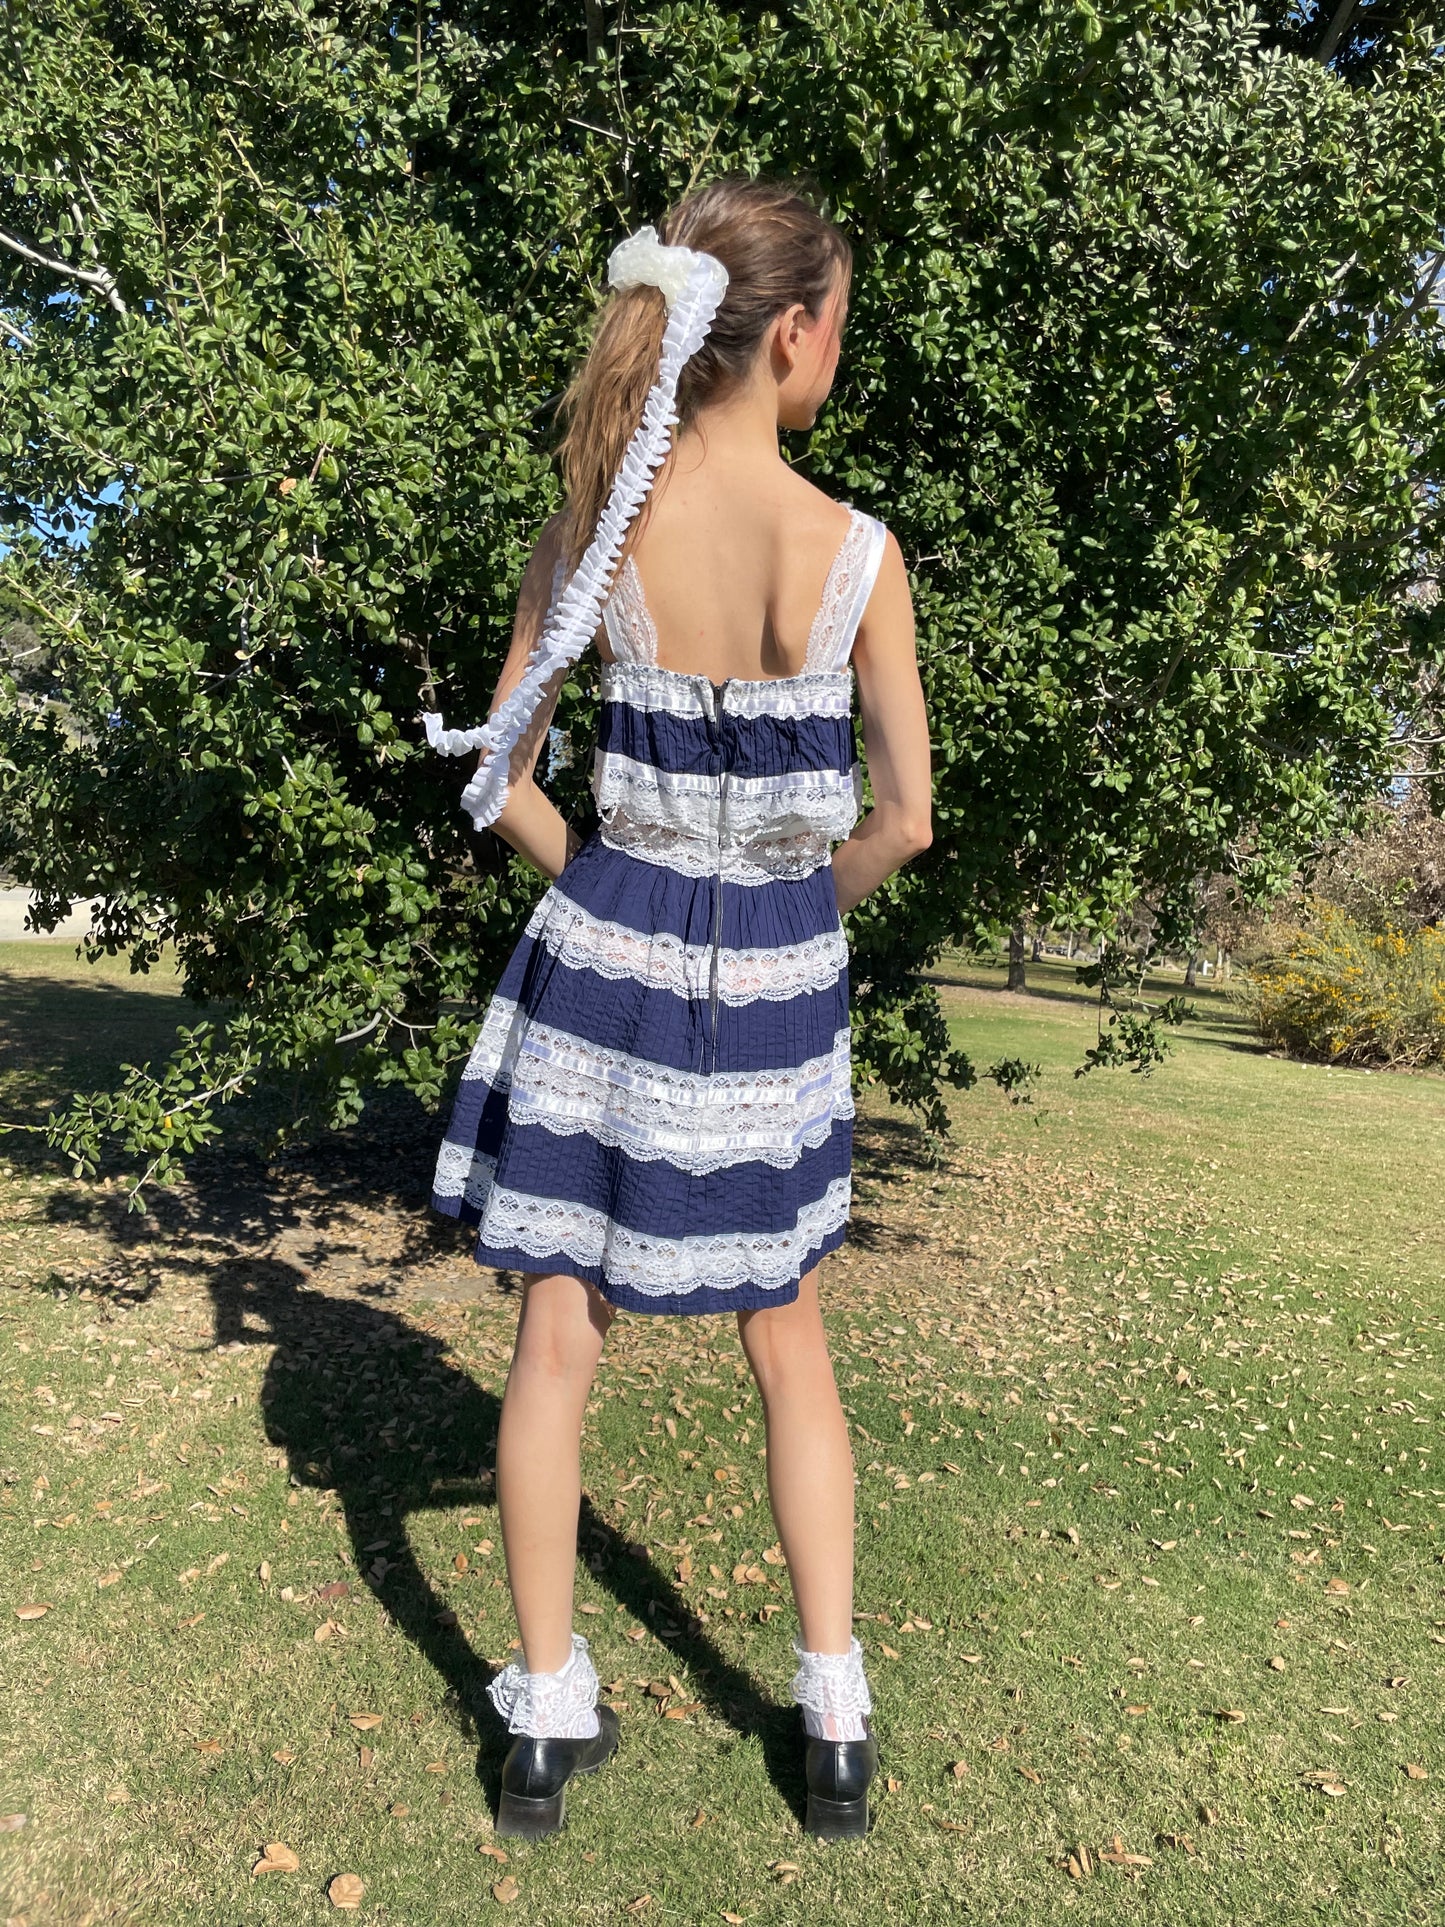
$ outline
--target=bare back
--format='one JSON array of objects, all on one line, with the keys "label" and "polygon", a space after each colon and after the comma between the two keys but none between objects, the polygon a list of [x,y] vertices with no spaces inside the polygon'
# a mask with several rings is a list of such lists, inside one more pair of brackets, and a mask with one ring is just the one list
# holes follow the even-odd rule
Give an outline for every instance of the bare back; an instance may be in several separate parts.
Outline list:
[{"label": "bare back", "polygon": [[[718,462],[666,477],[650,498],[646,520],[629,552],[656,635],[656,662],[666,669],[715,681],[781,679],[801,673],[827,579],[851,525],[848,509],[778,462],[762,469]],[[616,659],[604,628],[598,631],[597,646],[604,662]]]}]

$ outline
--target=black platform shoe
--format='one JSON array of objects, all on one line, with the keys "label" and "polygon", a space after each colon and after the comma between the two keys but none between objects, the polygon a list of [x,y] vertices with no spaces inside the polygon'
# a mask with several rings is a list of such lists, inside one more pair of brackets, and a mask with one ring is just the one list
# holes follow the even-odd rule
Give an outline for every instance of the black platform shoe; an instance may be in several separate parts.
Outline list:
[{"label": "black platform shoe", "polygon": [[537,1840],[561,1828],[565,1822],[565,1785],[574,1775],[595,1773],[618,1748],[620,1731],[617,1713],[610,1706],[598,1705],[599,1733],[591,1738],[537,1738],[521,1734],[515,1738],[503,1764],[500,1801],[495,1833]]},{"label": "black platform shoe", "polygon": [[805,1832],[824,1838],[862,1837],[868,1832],[868,1788],[878,1771],[878,1749],[870,1721],[865,1720],[867,1737],[861,1740],[829,1740],[805,1734],[805,1765],[808,1793]]}]

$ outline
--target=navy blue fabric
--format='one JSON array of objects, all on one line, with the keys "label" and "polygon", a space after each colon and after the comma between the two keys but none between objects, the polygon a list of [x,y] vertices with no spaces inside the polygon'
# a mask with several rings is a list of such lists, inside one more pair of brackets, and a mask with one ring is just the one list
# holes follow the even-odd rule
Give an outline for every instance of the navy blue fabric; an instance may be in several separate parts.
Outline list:
[{"label": "navy blue fabric", "polygon": [[[849,1172],[853,1120],[836,1117],[823,1144],[802,1151],[797,1163],[782,1170],[758,1158],[746,1159],[713,1173],[695,1174],[661,1159],[638,1159],[619,1147],[603,1144],[584,1130],[562,1136],[547,1127],[508,1120],[504,1096],[479,1083],[471,1086],[483,1100],[476,1127],[478,1151],[497,1158],[496,1182],[529,1195],[565,1200],[602,1212],[634,1232],[672,1238],[713,1235],[744,1225],[751,1231],[786,1231],[796,1222],[799,1195],[810,1202],[822,1196],[831,1182]],[[447,1213],[473,1226],[479,1221],[479,1208],[464,1201]]]},{"label": "navy blue fabric", "polygon": [[[643,932],[675,936],[691,944],[711,944],[715,876],[691,877],[609,846],[594,833],[550,886],[597,917]],[[825,863],[802,878],[777,878],[760,885],[723,882],[722,945],[727,948],[775,947],[816,937],[839,923],[831,866]]]},{"label": "navy blue fabric", "polygon": [[586,1039],[589,1043],[683,1071],[727,1073],[787,1069],[832,1051],[837,1031],[849,1024],[846,971],[826,990],[799,993],[787,1000],[759,1000],[743,1006],[718,1002],[715,1050],[708,1003],[561,962],[543,942],[524,937],[508,966],[498,993],[519,1002],[531,1020]]},{"label": "navy blue fabric", "polygon": [[[851,1174],[852,1117],[835,1113],[821,1145],[789,1149],[795,1160],[781,1169],[755,1153],[708,1174],[600,1141],[587,1129],[564,1132],[511,1114],[507,1076],[495,1090],[480,1075],[462,1079],[445,1137],[452,1165],[471,1162],[476,1198],[433,1192],[434,1209],[477,1228],[483,1225],[490,1188],[598,1213],[614,1230],[673,1240],[797,1233],[830,1189]],[[715,1018],[704,990],[684,995],[557,955],[543,934],[522,936],[502,972],[495,1005],[515,1004],[520,1015],[502,1064],[541,1027],[681,1072],[726,1074],[786,1070],[831,1055],[850,1024],[846,951],[833,982],[735,1006],[718,999]],[[538,912],[564,920],[568,904],[647,939],[676,939],[706,952],[714,942],[720,904],[722,948],[774,951],[838,932],[840,921],[829,861],[805,876],[745,885],[713,874],[693,876],[611,846],[599,828],[583,845],[543,898]],[[854,747],[849,717],[679,716],[610,700],[601,707],[599,752],[624,754],[660,770],[745,776],[851,769]],[[647,1292],[560,1248],[549,1254],[494,1244],[479,1231],[474,1256],[483,1265],[532,1273],[556,1272],[584,1279],[620,1308],[653,1313],[711,1313],[790,1303],[797,1297],[800,1277],[845,1240],[846,1216],[802,1255],[790,1280],[750,1278],[728,1288]],[[821,1091],[817,1104],[799,1104],[799,1130],[829,1101]]]},{"label": "navy blue fabric", "polygon": [[720,767],[719,732],[730,731],[734,741],[728,745],[727,768],[736,776],[745,778],[834,769],[848,773],[855,755],[851,718],[813,715],[791,718],[767,715],[748,718],[726,710],[712,723],[705,715],[687,716],[664,711],[645,711],[632,704],[609,700],[601,706],[597,742],[600,751],[622,754],[670,773],[716,774]]}]

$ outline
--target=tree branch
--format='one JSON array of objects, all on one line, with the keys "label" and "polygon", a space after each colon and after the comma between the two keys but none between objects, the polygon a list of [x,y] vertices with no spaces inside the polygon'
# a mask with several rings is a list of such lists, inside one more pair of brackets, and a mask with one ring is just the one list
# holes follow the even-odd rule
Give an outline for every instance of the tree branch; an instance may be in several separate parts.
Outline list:
[{"label": "tree branch", "polygon": [[1358,6],[1358,0],[1340,0],[1325,32],[1312,57],[1321,64],[1327,64],[1333,57],[1352,22]]},{"label": "tree branch", "polygon": [[111,307],[118,313],[125,314],[129,311],[111,272],[103,266],[85,269],[51,256],[0,229],[0,245],[32,263],[65,278],[77,280],[103,294]]}]

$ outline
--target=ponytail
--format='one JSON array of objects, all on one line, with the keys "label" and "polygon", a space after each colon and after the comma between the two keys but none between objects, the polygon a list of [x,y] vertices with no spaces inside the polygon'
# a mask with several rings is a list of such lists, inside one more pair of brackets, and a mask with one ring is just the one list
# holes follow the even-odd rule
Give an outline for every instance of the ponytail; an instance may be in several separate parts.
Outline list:
[{"label": "ponytail", "polygon": [[[728,287],[705,341],[683,368],[677,395],[678,428],[686,427],[704,407],[746,382],[768,324],[796,302],[818,319],[840,275],[846,285],[852,266],[852,250],[842,231],[818,211],[805,188],[795,181],[729,175],[695,191],[673,206],[657,226],[661,242],[715,255],[728,271]],[[567,572],[574,570],[589,544],[656,375],[668,308],[659,288],[635,286],[610,292],[600,308],[590,348],[558,406],[566,427],[557,452],[565,487],[563,543]],[[625,554],[645,518],[646,507],[622,546]]]}]

